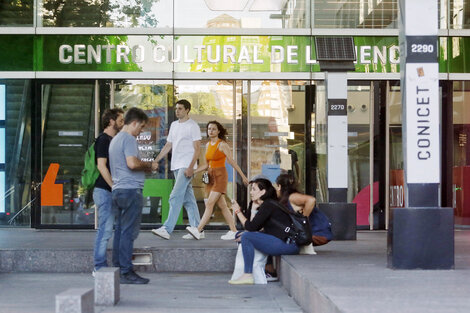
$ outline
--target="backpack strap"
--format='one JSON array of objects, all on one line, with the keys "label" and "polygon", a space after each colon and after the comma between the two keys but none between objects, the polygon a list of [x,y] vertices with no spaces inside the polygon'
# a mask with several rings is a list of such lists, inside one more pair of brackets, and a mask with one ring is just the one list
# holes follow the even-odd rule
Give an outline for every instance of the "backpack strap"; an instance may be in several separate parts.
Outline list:
[{"label": "backpack strap", "polygon": [[286,213],[290,215],[294,213],[297,213],[292,211],[291,211],[288,209],[283,205],[277,201],[272,201],[275,206],[279,208]]}]

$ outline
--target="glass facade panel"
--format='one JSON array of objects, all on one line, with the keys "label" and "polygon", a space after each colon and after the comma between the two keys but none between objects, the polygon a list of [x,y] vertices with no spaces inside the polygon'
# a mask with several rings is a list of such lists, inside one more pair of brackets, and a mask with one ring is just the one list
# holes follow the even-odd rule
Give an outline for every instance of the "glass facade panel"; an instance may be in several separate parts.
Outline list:
[{"label": "glass facade panel", "polygon": [[29,226],[31,210],[30,204],[31,196],[31,107],[31,100],[30,96],[31,84],[31,80],[0,80],[0,226]]},{"label": "glass facade panel", "polygon": [[33,20],[34,0],[4,0],[0,2],[0,27],[16,27],[14,26],[21,27],[33,26]]},{"label": "glass facade panel", "polygon": [[291,173],[298,182],[299,190],[305,191],[305,86],[308,82],[302,81],[252,81],[249,94],[244,89],[244,99],[250,100],[250,116],[251,124],[249,125],[251,132],[250,175],[263,174],[274,182],[278,175],[282,173]]},{"label": "glass facade panel", "polygon": [[316,161],[317,165],[316,170],[316,194],[317,202],[328,202],[327,166],[327,120],[326,91],[324,82],[315,82],[316,88],[316,94],[314,114],[312,118],[312,122],[315,121],[314,128],[312,131],[312,139],[315,143],[315,148],[314,153],[316,156]]},{"label": "glass facade panel", "polygon": [[94,36],[84,35],[49,35],[36,37],[36,47],[40,47],[36,54],[36,71],[107,71],[140,72],[172,72],[173,66],[169,60],[169,55],[173,45],[173,36],[147,36],[101,35]]},{"label": "glass facade panel", "polygon": [[34,59],[34,35],[0,35],[0,45],[3,49],[0,49],[0,71],[33,71],[34,69],[33,65]]},{"label": "glass facade panel", "polygon": [[144,28],[173,27],[172,13],[173,9],[173,1],[143,0],[136,0],[132,1],[122,0],[67,0],[63,1],[51,0],[38,0],[38,26],[49,27],[116,27],[129,28],[140,27]]},{"label": "glass facade panel", "polygon": [[[22,0],[18,1],[2,1],[0,13],[0,26],[78,27],[159,28],[266,28],[335,28],[398,28],[398,0],[325,1],[321,0],[246,0],[236,1],[214,0],[183,0],[165,1],[151,0],[147,1],[137,0],[133,1],[115,0],[67,0],[58,2],[54,0],[37,0],[37,25],[33,25],[34,21],[34,0]],[[469,12],[467,0],[438,0],[439,12],[439,28],[463,29],[469,28],[468,16]]]},{"label": "glass facade panel", "polygon": [[[149,121],[141,133],[137,138],[141,160],[148,161],[152,161],[158,154],[165,144],[170,121],[169,115],[169,111],[173,109],[173,102],[174,96],[173,85],[171,81],[132,81],[115,81],[115,87],[113,91],[114,106],[126,110],[132,107],[136,107],[142,109],[149,116]],[[172,182],[172,178],[169,172],[169,164],[167,158],[160,162],[158,171],[146,173],[146,180],[144,186],[144,206],[142,216],[142,224],[156,224],[162,222],[162,213],[167,214],[168,210],[169,188]]]},{"label": "glass facade panel", "polygon": [[41,224],[94,225],[94,207],[92,203],[92,194],[80,188],[81,174],[85,152],[95,139],[95,84],[92,82],[84,83],[61,83],[41,84],[42,135],[42,174],[41,197]]},{"label": "glass facade panel", "polygon": [[312,0],[312,26],[315,28],[398,28],[398,0],[366,0],[344,1],[334,1]]},{"label": "glass facade panel", "polygon": [[470,83],[466,81],[455,81],[453,87],[453,136],[454,140],[453,145],[454,158],[453,163],[453,205],[455,212],[455,224],[468,225],[470,224],[470,161],[470,147],[468,143],[468,138],[470,135]]},{"label": "glass facade panel", "polygon": [[312,40],[309,36],[218,36],[207,35],[209,36],[183,36],[175,37],[173,49],[173,60],[175,72],[290,72],[309,72],[312,68],[311,58],[315,48],[311,48]]},{"label": "glass facade panel", "polygon": [[309,22],[310,1],[306,0],[256,0],[252,1],[244,0],[237,1],[215,0],[175,0],[175,8],[174,13],[175,17],[174,26],[176,28],[249,28],[310,28]]},{"label": "glass facade panel", "polygon": [[[466,29],[470,28],[470,1],[466,0],[448,0],[449,22],[449,29]],[[440,1],[443,2],[443,0]]]}]

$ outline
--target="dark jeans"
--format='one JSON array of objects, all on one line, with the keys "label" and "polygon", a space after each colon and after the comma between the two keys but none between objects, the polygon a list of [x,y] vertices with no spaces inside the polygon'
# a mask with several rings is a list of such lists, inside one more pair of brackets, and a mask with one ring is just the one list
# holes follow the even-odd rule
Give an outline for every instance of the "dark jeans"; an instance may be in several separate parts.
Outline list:
[{"label": "dark jeans", "polygon": [[266,254],[275,256],[280,255],[290,255],[299,253],[299,247],[294,243],[289,243],[289,244],[274,236],[260,232],[244,232],[241,236],[242,249],[244,260],[245,273],[253,273],[254,249],[256,249]]},{"label": "dark jeans", "polygon": [[140,230],[141,217],[143,205],[142,189],[117,189],[112,191],[113,207],[113,212],[116,218],[116,224],[113,245],[113,265],[120,268],[121,274],[127,273],[133,269],[132,261],[133,247],[134,240],[137,238]]}]

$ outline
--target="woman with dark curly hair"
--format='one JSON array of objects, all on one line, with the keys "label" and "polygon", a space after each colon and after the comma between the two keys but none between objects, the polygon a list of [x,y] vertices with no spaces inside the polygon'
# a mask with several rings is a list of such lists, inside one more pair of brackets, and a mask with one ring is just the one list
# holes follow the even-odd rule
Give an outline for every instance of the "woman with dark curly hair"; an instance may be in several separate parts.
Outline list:
[{"label": "woman with dark curly hair", "polygon": [[207,125],[207,133],[209,140],[206,146],[206,155],[205,153],[206,164],[200,166],[195,173],[208,169],[209,179],[209,183],[206,188],[209,194],[206,204],[205,211],[197,228],[189,226],[186,228],[192,237],[199,240],[204,237],[203,229],[208,222],[213,212],[215,204],[220,208],[225,219],[230,228],[230,230],[220,238],[224,240],[231,240],[235,239],[236,228],[234,219],[228,207],[224,196],[226,192],[228,180],[228,174],[225,165],[226,160],[237,172],[242,178],[244,184],[248,185],[248,180],[240,168],[232,158],[232,153],[229,146],[226,141],[227,130],[217,121],[210,121]]}]

